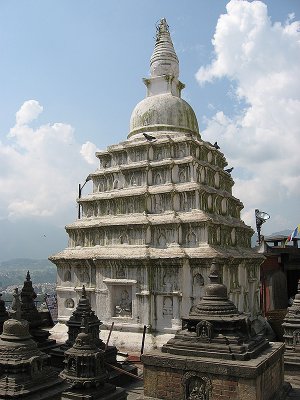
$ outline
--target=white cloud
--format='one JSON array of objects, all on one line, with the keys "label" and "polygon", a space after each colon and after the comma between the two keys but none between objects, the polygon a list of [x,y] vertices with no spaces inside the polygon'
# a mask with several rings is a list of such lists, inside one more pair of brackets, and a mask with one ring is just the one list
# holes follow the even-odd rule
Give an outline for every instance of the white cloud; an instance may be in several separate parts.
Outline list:
[{"label": "white cloud", "polygon": [[269,223],[269,229],[278,230],[300,223],[299,197],[300,199],[300,165],[299,160],[300,138],[300,42],[299,21],[292,22],[296,15],[290,14],[284,24],[271,22],[266,5],[260,1],[231,0],[227,5],[227,13],[219,17],[212,43],[214,47],[214,58],[211,64],[200,68],[195,77],[201,85],[219,78],[226,78],[232,81],[235,89],[235,99],[237,103],[241,100],[247,105],[233,117],[229,117],[220,110],[210,119],[206,121],[207,127],[202,133],[203,138],[212,142],[217,140],[229,163],[235,167],[233,176],[236,181],[233,193],[245,203],[245,218],[250,221],[250,213],[256,208],[261,208],[271,214],[272,218]]},{"label": "white cloud", "polygon": [[2,195],[0,201],[0,218],[19,218],[31,216],[44,217],[51,217],[58,222],[61,217],[66,224],[66,216],[72,220],[76,218],[76,200],[78,183],[86,177],[91,171],[92,150],[96,147],[91,143],[86,146],[90,152],[88,162],[86,152],[82,154],[82,146],[76,140],[72,126],[62,123],[46,124],[33,128],[29,125],[43,111],[43,107],[35,100],[29,100],[24,103],[16,114],[16,123],[7,136],[7,144],[0,143],[0,182]]},{"label": "white cloud", "polygon": [[87,162],[92,165],[96,166],[97,164],[97,160],[95,156],[95,151],[96,153],[97,149],[96,145],[89,141],[88,141],[82,145],[81,148],[80,153],[86,161]]},{"label": "white cloud", "polygon": [[24,125],[29,123],[36,119],[43,110],[43,107],[35,100],[27,100],[29,101],[25,101],[19,110],[16,114],[16,124],[19,125]]}]

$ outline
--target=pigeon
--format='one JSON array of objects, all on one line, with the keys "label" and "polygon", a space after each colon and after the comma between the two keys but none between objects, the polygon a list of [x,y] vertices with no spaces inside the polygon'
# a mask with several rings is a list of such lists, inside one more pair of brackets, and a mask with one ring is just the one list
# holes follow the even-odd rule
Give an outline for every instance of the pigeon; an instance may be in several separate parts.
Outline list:
[{"label": "pigeon", "polygon": [[151,142],[156,140],[156,138],[155,137],[145,133],[143,133],[143,134],[147,141]]},{"label": "pigeon", "polygon": [[232,167],[228,169],[223,170],[226,172],[229,173],[229,174],[233,171],[234,167]]},{"label": "pigeon", "polygon": [[221,148],[220,147],[217,142],[217,141],[213,144],[213,148],[214,146],[216,150],[217,148],[217,150]]}]

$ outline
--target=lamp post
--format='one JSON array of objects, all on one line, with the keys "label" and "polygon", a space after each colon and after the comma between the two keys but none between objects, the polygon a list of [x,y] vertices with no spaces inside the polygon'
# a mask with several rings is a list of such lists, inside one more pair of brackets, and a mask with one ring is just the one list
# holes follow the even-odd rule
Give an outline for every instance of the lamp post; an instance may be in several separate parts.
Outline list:
[{"label": "lamp post", "polygon": [[[86,178],[86,179],[83,185],[82,186],[79,182],[78,189],[78,198],[80,199],[82,194],[82,190],[83,188],[86,184],[86,183],[92,179],[90,175]],[[81,206],[79,202],[78,204],[78,219],[82,218],[81,217]]]},{"label": "lamp post", "polygon": [[260,246],[261,242],[261,228],[262,224],[266,222],[270,217],[270,215],[265,212],[261,211],[260,211],[257,209],[255,209],[256,225],[258,236],[258,243]]}]

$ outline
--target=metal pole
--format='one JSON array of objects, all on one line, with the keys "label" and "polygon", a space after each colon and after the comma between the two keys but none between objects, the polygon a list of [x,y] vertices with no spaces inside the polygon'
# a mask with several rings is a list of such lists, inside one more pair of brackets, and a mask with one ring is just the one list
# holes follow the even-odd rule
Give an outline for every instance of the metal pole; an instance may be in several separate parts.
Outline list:
[{"label": "metal pole", "polygon": [[[81,207],[79,202],[78,204],[78,219],[82,218],[81,217]],[[78,189],[78,196],[80,200],[81,197],[81,185],[79,182]]]},{"label": "metal pole", "polygon": [[141,351],[141,355],[143,354],[144,348],[145,336],[147,327],[145,326],[147,325],[144,325],[143,332],[142,342]]},{"label": "metal pole", "polygon": [[105,347],[105,351],[107,349],[108,345],[110,339],[114,324],[114,322],[112,322],[112,323],[109,334],[107,340]]}]

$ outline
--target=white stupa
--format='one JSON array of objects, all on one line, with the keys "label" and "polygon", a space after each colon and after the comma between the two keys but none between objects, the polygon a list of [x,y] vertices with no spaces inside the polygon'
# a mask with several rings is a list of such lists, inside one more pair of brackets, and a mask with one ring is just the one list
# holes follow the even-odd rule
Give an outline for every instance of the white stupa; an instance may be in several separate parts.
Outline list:
[{"label": "white stupa", "polygon": [[181,317],[188,315],[191,308],[202,297],[204,285],[208,283],[208,272],[213,260],[219,264],[224,283],[228,288],[230,298],[241,311],[250,312],[254,317],[259,311],[259,268],[263,258],[250,249],[250,239],[254,231],[239,218],[243,204],[232,195],[233,180],[230,174],[223,169],[227,164],[223,153],[201,138],[195,113],[189,104],[181,98],[181,90],[185,87],[179,80],[179,63],[172,42],[166,20],[162,19],[157,29],[155,48],[150,61],[151,75],[145,80],[148,95],[134,108],[130,121],[130,130],[127,140],[95,154],[99,161],[99,168],[90,174],[93,184],[93,192],[77,200],[82,209],[82,218],[65,227],[70,239],[66,249],[50,258],[57,266],[58,330],[69,318],[80,297],[81,288],[84,283],[92,306],[107,328],[114,322],[112,344],[129,348],[139,348],[141,341],[141,333],[145,324],[148,332],[146,346],[151,347],[164,343],[181,326]]}]

